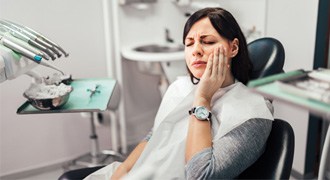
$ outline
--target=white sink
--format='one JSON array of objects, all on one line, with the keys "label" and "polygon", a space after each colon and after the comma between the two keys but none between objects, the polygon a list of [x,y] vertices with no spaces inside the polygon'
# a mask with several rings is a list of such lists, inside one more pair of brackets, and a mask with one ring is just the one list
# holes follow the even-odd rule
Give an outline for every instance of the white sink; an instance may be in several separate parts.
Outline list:
[{"label": "white sink", "polygon": [[122,48],[122,53],[123,57],[129,60],[137,61],[152,62],[163,62],[176,61],[180,61],[184,60],[184,46],[180,44],[169,43],[165,44],[157,43],[140,43],[142,44],[137,44],[129,46]]},{"label": "white sink", "polygon": [[180,44],[170,43],[163,44],[159,43],[141,43],[122,48],[122,55],[125,59],[135,61],[137,65],[140,72],[149,74],[154,75],[160,75],[159,89],[162,95],[164,94],[169,84],[175,80],[179,76],[186,75],[186,70],[184,58],[184,46]]}]

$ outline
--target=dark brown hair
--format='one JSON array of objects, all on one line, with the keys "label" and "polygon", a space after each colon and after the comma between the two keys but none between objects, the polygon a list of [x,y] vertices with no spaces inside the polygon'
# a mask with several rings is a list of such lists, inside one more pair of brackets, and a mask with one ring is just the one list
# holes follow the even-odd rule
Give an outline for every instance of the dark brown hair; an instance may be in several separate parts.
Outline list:
[{"label": "dark brown hair", "polygon": [[[221,36],[231,41],[237,38],[239,42],[239,47],[238,54],[232,58],[231,65],[231,71],[235,79],[236,79],[246,85],[249,79],[249,76],[252,70],[252,64],[248,54],[247,45],[246,40],[237,22],[231,13],[230,13],[224,9],[220,8],[205,8],[200,10],[199,10],[192,14],[187,21],[184,28],[183,37],[183,44],[185,44],[185,40],[188,33],[193,25],[202,18],[207,17],[210,19],[212,25]],[[198,84],[199,81],[200,80],[193,76],[188,67],[187,68],[189,73],[193,84]]]}]

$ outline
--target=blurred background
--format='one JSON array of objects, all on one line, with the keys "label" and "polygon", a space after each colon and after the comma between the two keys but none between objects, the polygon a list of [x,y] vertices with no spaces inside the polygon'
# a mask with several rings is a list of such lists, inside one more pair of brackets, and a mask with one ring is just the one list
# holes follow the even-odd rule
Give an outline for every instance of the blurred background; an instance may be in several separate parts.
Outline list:
[{"label": "blurred background", "polygon": [[[0,0],[0,19],[6,19],[27,26],[40,32],[57,42],[70,53],[69,57],[51,62],[65,72],[71,74],[74,79],[87,78],[101,78],[106,77],[116,79],[120,90],[120,105],[115,118],[125,123],[124,129],[118,129],[125,137],[117,137],[119,149],[123,154],[127,154],[150,130],[153,125],[153,121],[161,100],[163,90],[174,80],[179,76],[186,74],[183,54],[177,54],[175,60],[160,60],[149,62],[142,62],[137,55],[131,54],[126,50],[137,44],[147,44],[151,42],[162,44],[171,43],[176,45],[182,43],[183,26],[190,13],[200,8],[210,6],[218,6],[226,9],[231,12],[238,21],[249,42],[261,37],[274,37],[281,41],[286,51],[285,71],[300,69],[312,70],[316,67],[326,67],[330,64],[328,56],[329,48],[329,7],[322,6],[327,0],[312,1],[308,0],[211,0],[207,1],[197,0],[97,0]],[[17,108],[26,101],[22,95],[31,82],[31,78],[27,76],[20,76],[14,80],[10,80],[0,84],[0,179],[18,179],[56,170],[55,176],[61,176],[63,163],[90,151],[90,120],[80,113],[69,113],[22,115],[16,114]],[[296,137],[295,154],[292,173],[292,178],[316,178],[317,174],[320,152],[325,129],[324,122],[313,116],[306,111],[280,102],[274,101],[276,117],[286,119],[293,126]],[[108,116],[103,116],[103,122],[96,122],[96,128],[101,149],[112,149],[110,126]],[[42,67],[35,67],[38,71],[44,74],[50,74],[53,70]]]}]

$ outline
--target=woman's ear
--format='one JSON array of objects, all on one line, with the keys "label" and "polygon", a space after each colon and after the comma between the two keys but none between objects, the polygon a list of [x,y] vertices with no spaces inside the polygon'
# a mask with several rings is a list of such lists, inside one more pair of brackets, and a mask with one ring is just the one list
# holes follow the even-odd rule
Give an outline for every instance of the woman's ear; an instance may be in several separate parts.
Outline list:
[{"label": "woman's ear", "polygon": [[233,38],[235,39],[231,42],[231,48],[230,57],[232,58],[236,56],[239,50],[239,40],[237,38]]}]

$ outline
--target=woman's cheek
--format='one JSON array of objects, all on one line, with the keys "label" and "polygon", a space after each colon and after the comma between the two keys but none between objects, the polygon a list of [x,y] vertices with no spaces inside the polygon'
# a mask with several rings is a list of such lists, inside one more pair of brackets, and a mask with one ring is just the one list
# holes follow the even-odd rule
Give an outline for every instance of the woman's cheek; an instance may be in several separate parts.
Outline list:
[{"label": "woman's cheek", "polygon": [[207,56],[207,59],[209,55],[214,52],[214,48],[216,47],[210,46],[206,47],[204,49],[204,56]]}]

